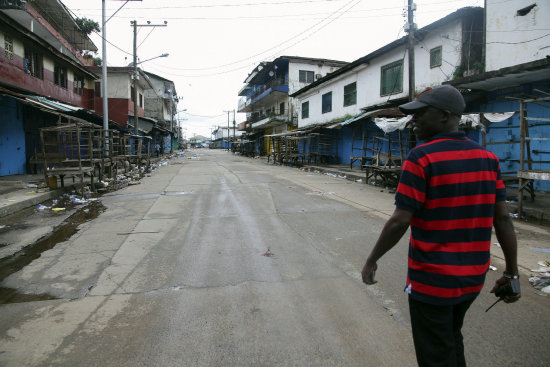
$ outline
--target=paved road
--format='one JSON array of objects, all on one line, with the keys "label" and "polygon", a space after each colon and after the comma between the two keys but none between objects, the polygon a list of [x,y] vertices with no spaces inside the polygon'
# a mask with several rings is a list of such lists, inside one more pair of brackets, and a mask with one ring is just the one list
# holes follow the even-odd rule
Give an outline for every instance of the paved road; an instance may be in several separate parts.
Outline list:
[{"label": "paved road", "polygon": [[[96,219],[82,225],[79,232],[4,281],[3,286],[18,288],[20,292],[49,293],[60,300],[2,305],[0,315],[0,365],[13,366],[415,366],[403,286],[406,263],[406,240],[380,261],[379,284],[367,288],[359,280],[359,270],[392,207],[392,194],[370,186],[286,167],[266,165],[264,161],[234,156],[224,151],[197,150],[198,159],[176,158],[139,184],[102,197],[107,210]],[[548,360],[549,301],[527,290],[520,305],[497,305],[488,315],[483,312],[493,299],[485,294],[475,303],[466,322],[467,358],[472,366],[543,366]]]}]

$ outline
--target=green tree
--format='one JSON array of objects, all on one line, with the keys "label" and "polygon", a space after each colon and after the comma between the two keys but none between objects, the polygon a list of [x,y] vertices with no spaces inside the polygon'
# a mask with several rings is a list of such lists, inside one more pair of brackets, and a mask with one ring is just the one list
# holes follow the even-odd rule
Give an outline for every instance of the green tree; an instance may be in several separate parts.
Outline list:
[{"label": "green tree", "polygon": [[99,32],[100,30],[99,23],[93,20],[83,17],[81,18],[76,18],[75,21],[76,23],[83,32],[88,35],[94,31]]}]

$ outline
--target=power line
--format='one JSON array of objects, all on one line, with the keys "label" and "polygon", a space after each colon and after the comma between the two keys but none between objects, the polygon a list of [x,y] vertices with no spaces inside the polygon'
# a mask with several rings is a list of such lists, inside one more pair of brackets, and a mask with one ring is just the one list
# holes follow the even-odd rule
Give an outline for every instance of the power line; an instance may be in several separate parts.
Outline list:
[{"label": "power line", "polygon": [[[318,29],[303,38],[296,42],[283,49],[279,50],[276,54],[272,55],[272,58],[274,58],[283,51],[284,51],[304,41],[309,38],[322,29],[326,27],[333,22],[338,19],[342,16],[352,8],[359,4],[362,0],[358,0],[355,4],[353,4],[347,9],[324,25]],[[353,0],[343,6],[344,7],[353,2]],[[338,10],[338,11],[343,8],[343,7]]]},{"label": "power line", "polygon": [[[140,7],[135,9],[148,10],[169,9],[181,9],[204,8],[229,7],[261,6],[268,5],[268,6],[279,5],[283,5],[307,3],[339,2],[343,0],[300,0],[298,1],[291,1],[269,2],[242,3],[232,4],[196,5],[176,6],[148,7]],[[98,10],[95,8],[78,8],[77,10]]]},{"label": "power line", "polygon": [[225,113],[224,113],[217,115],[210,115],[212,116],[204,115],[200,115],[192,114],[188,112],[181,112],[187,115],[195,117],[210,118],[215,118],[223,116],[225,116]]},{"label": "power line", "polygon": [[545,35],[529,40],[517,42],[506,42],[500,41],[488,42],[485,44],[519,44],[528,43],[534,41],[550,36],[550,34],[545,34]]},{"label": "power line", "polygon": [[[170,68],[176,70],[197,71],[217,69],[241,63],[245,61],[249,62],[251,58],[254,58],[267,53],[287,43],[292,41],[298,37],[303,35],[320,25],[339,12],[342,12],[331,20],[317,29],[313,32],[305,37],[285,48],[276,52],[278,53],[292,47],[310,37],[333,22],[362,1],[363,0],[351,0],[322,20],[309,27],[303,31],[281,42],[276,45],[257,54],[229,63],[213,67],[190,69]],[[249,67],[248,65],[241,67],[235,69],[202,75],[193,76],[177,74],[170,74],[168,75],[193,77],[212,76],[219,75]],[[343,11],[341,10],[345,8],[355,1],[358,1]]]}]

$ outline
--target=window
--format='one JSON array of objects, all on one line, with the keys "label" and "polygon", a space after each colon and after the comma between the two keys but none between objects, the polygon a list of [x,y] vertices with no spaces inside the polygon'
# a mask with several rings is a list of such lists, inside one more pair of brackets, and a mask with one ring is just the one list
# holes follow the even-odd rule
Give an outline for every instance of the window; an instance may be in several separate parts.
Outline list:
[{"label": "window", "polygon": [[314,72],[312,71],[299,70],[299,82],[304,83],[312,83],[314,80]]},{"label": "window", "polygon": [[4,43],[5,53],[5,57],[10,60],[13,60],[13,40],[9,35],[5,34],[4,35]]},{"label": "window", "polygon": [[345,86],[344,87],[344,101],[343,105],[346,106],[355,105],[357,100],[357,98],[356,81]]},{"label": "window", "polygon": [[279,113],[280,115],[284,115],[285,111],[285,103],[283,102],[281,103],[280,104],[280,109]]},{"label": "window", "polygon": [[33,50],[25,48],[24,57],[24,64],[25,72],[39,79],[43,79],[43,70],[42,57],[40,54]]},{"label": "window", "polygon": [[442,65],[442,48],[443,47],[439,46],[430,50],[430,68],[432,68],[437,67]]},{"label": "window", "polygon": [[381,96],[399,93],[403,91],[403,59],[398,61],[381,67],[381,90],[380,92]]},{"label": "window", "polygon": [[144,100],[143,99],[143,94],[139,93],[138,95],[139,107],[143,108],[144,104],[143,105]]},{"label": "window", "polygon": [[94,93],[95,97],[100,98],[101,98],[101,92],[102,94],[101,87],[101,82],[97,81],[94,84]]},{"label": "window", "polygon": [[301,115],[302,119],[310,118],[309,117],[309,101],[305,101],[307,102],[302,103],[302,108]]},{"label": "window", "polygon": [[81,76],[76,74],[74,75],[73,86],[73,92],[76,94],[83,96],[84,94],[84,78]]},{"label": "window", "polygon": [[322,95],[322,113],[327,113],[332,111],[332,92],[325,93],[327,94]]},{"label": "window", "polygon": [[54,65],[54,83],[59,86],[65,88],[67,88],[67,69],[58,65]]}]

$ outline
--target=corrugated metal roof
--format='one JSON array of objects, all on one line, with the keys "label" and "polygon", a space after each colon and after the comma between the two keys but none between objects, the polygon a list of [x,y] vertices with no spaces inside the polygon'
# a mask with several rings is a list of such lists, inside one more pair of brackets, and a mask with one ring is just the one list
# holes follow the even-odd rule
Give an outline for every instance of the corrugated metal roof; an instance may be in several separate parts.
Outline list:
[{"label": "corrugated metal roof", "polygon": [[72,112],[77,111],[83,109],[82,107],[77,107],[66,104],[56,101],[50,99],[46,97],[33,95],[25,95],[25,100],[28,102],[57,111],[68,112]]}]

